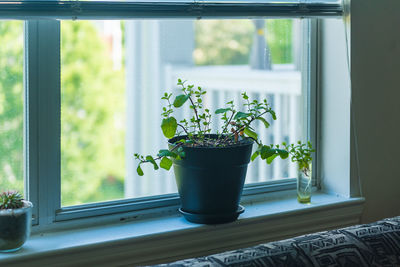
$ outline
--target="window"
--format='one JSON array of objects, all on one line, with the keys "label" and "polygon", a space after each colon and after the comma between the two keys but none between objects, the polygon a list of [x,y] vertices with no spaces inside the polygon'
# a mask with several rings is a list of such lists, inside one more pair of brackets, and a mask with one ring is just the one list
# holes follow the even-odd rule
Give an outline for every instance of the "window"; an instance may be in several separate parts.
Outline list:
[{"label": "window", "polygon": [[[277,112],[279,119],[268,129],[261,133],[266,143],[293,142],[315,136],[315,78],[316,24],[314,20],[262,18],[263,13],[256,13],[261,18],[253,19],[241,18],[232,19],[235,14],[220,14],[224,19],[195,20],[188,18],[177,20],[164,20],[162,13],[153,14],[148,10],[152,20],[140,20],[141,15],[134,13],[124,16],[138,16],[133,20],[26,21],[25,25],[26,125],[26,143],[27,195],[35,204],[36,223],[41,225],[90,216],[177,205],[179,201],[171,172],[145,170],[147,177],[138,177],[135,173],[134,152],[154,152],[165,145],[160,129],[160,94],[166,90],[176,89],[176,79],[181,78],[200,86],[208,91],[205,104],[213,110],[230,100],[240,100],[240,92],[246,91],[254,98],[267,98]],[[247,187],[244,194],[253,194],[294,187],[294,168],[290,163],[277,160],[271,167],[255,161],[247,173]],[[78,2],[85,15],[86,8],[102,2]],[[340,4],[331,1],[332,14],[340,14]],[[310,16],[320,15],[316,6],[310,5]],[[174,19],[180,16],[188,13],[174,13]],[[177,11],[181,5],[175,3]],[[102,18],[100,11],[96,18]],[[52,6],[51,2],[43,10]]]},{"label": "window", "polygon": [[[203,86],[208,92],[205,98],[205,106],[213,111],[233,99],[239,106],[242,92],[247,91],[251,97],[259,100],[267,98],[280,118],[267,130],[260,125],[255,125],[266,143],[295,142],[302,138],[304,128],[301,110],[304,102],[301,73],[303,69],[300,52],[301,21],[285,19],[277,20],[243,20],[192,20],[178,21],[174,20],[120,21],[61,21],[61,206],[67,206],[126,198],[135,198],[173,193],[177,192],[173,173],[160,170],[156,172],[144,166],[146,175],[140,178],[135,172],[136,164],[132,156],[135,152],[152,153],[167,145],[160,129],[161,96],[165,90],[177,90],[176,82],[178,78],[186,79],[191,83]],[[249,166],[248,183],[260,182],[295,177],[294,166],[286,161],[275,161],[270,167],[258,160]],[[213,128],[220,127],[218,116],[214,116]],[[191,111],[186,108],[177,116],[186,117]],[[130,39],[126,43],[125,36]],[[83,196],[81,190],[86,192]]]}]

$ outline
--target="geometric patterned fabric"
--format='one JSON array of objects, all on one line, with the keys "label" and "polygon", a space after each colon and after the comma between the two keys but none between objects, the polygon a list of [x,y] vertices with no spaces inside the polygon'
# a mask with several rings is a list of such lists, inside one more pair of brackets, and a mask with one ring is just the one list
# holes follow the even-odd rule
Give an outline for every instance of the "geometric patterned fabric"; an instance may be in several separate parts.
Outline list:
[{"label": "geometric patterned fabric", "polygon": [[267,243],[247,248],[235,250],[203,257],[183,260],[167,264],[157,265],[160,266],[179,267],[188,266],[199,267],[218,266],[249,266],[268,266],[275,267],[280,266],[284,267],[299,266],[341,266],[345,267],[362,266],[400,266],[400,216],[394,218],[386,219],[369,224],[353,226],[336,230],[327,231],[305,235],[280,241]]}]

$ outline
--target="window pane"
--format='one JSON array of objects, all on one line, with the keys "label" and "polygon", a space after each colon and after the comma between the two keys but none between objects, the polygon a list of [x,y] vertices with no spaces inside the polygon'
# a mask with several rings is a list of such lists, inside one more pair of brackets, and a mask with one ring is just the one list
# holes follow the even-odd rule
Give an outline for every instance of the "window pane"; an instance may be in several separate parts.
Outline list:
[{"label": "window pane", "polygon": [[[204,105],[212,111],[225,106],[227,101],[234,100],[239,107],[242,103],[241,93],[246,91],[252,99],[267,99],[277,113],[278,119],[267,129],[260,123],[254,125],[264,143],[294,142],[302,138],[307,118],[303,118],[305,106],[302,84],[302,67],[307,57],[301,54],[303,44],[300,20],[273,19],[269,20],[152,20],[119,22],[115,21],[62,21],[62,148],[62,206],[116,199],[142,197],[177,192],[172,169],[169,173],[164,170],[153,171],[151,166],[143,166],[146,176],[138,177],[133,153],[156,154],[160,148],[166,148],[166,141],[160,129],[163,102],[160,98],[165,91],[179,92],[175,81],[180,78],[207,90]],[[246,182],[251,183],[295,177],[295,168],[287,161],[276,160],[271,166],[257,160],[249,165]],[[177,112],[177,118],[187,117],[191,111],[187,106]],[[213,129],[217,129],[222,125],[218,116],[214,114]]]},{"label": "window pane", "polygon": [[61,122],[61,160],[62,194],[62,206],[122,198],[124,194],[125,160],[125,85],[124,70],[122,58],[122,37],[123,25],[118,21],[97,22],[87,21],[74,22],[61,21]]},{"label": "window pane", "polygon": [[0,191],[7,190],[17,190],[24,193],[23,152],[23,23],[19,21],[0,21]]}]

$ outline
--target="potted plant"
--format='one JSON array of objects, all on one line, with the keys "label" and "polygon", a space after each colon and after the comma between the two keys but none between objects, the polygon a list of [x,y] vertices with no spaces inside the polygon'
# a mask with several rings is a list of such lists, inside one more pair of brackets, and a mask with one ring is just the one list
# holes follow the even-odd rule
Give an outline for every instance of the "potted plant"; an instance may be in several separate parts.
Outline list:
[{"label": "potted plant", "polygon": [[297,198],[298,202],[303,203],[311,203],[312,183],[312,158],[311,154],[316,151],[312,147],[311,141],[306,143],[308,144],[304,144],[299,141],[297,144],[288,145],[284,142],[283,145],[290,155],[291,161],[297,163]]},{"label": "potted plant", "polygon": [[30,235],[31,226],[32,208],[32,203],[28,201],[22,199],[21,194],[16,191],[6,191],[1,193],[0,194],[0,252],[11,252],[20,249]]},{"label": "potted plant", "polygon": [[[245,210],[239,204],[245,180],[248,163],[259,156],[269,164],[277,157],[284,159],[288,157],[288,152],[277,145],[264,145],[251,125],[256,121],[260,121],[267,129],[270,125],[268,119],[276,120],[276,115],[265,98],[262,102],[255,100],[250,100],[246,93],[241,94],[244,101],[243,111],[238,110],[232,100],[226,103],[226,107],[217,109],[214,114],[221,116],[222,128],[214,133],[210,130],[212,113],[203,106],[203,95],[207,93],[200,87],[185,84],[182,80],[177,79],[182,93],[173,99],[171,93],[165,93],[162,98],[167,104],[163,107],[161,128],[164,135],[168,139],[169,149],[161,149],[156,157],[149,155],[145,156],[136,153],[135,157],[139,162],[136,172],[142,177],[143,171],[140,164],[151,163],[156,170],[160,167],[169,170],[173,165],[178,190],[181,200],[180,212],[191,222],[213,224],[234,221]],[[192,111],[192,118],[177,120],[173,115],[174,109],[182,107],[185,103],[189,104]],[[252,155],[252,147],[256,142],[257,148]]]}]

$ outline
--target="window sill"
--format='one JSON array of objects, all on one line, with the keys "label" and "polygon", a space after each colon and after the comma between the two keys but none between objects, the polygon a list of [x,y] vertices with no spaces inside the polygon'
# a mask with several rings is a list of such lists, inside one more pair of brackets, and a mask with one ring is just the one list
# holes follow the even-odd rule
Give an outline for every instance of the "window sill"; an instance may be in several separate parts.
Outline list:
[{"label": "window sill", "polygon": [[65,266],[86,264],[100,266],[111,266],[128,264],[135,265],[152,264],[171,261],[178,259],[210,254],[228,250],[317,231],[345,226],[359,223],[364,199],[360,198],[346,198],[320,193],[314,193],[312,203],[307,205],[297,203],[292,190],[272,194],[262,202],[253,202],[249,201],[242,203],[246,209],[245,213],[240,216],[238,220],[232,223],[219,225],[199,225],[190,223],[178,214],[157,218],[135,221],[126,221],[108,225],[33,234],[20,251],[9,254],[0,254],[0,264],[22,264],[29,261],[30,266],[46,266],[50,265]]}]

